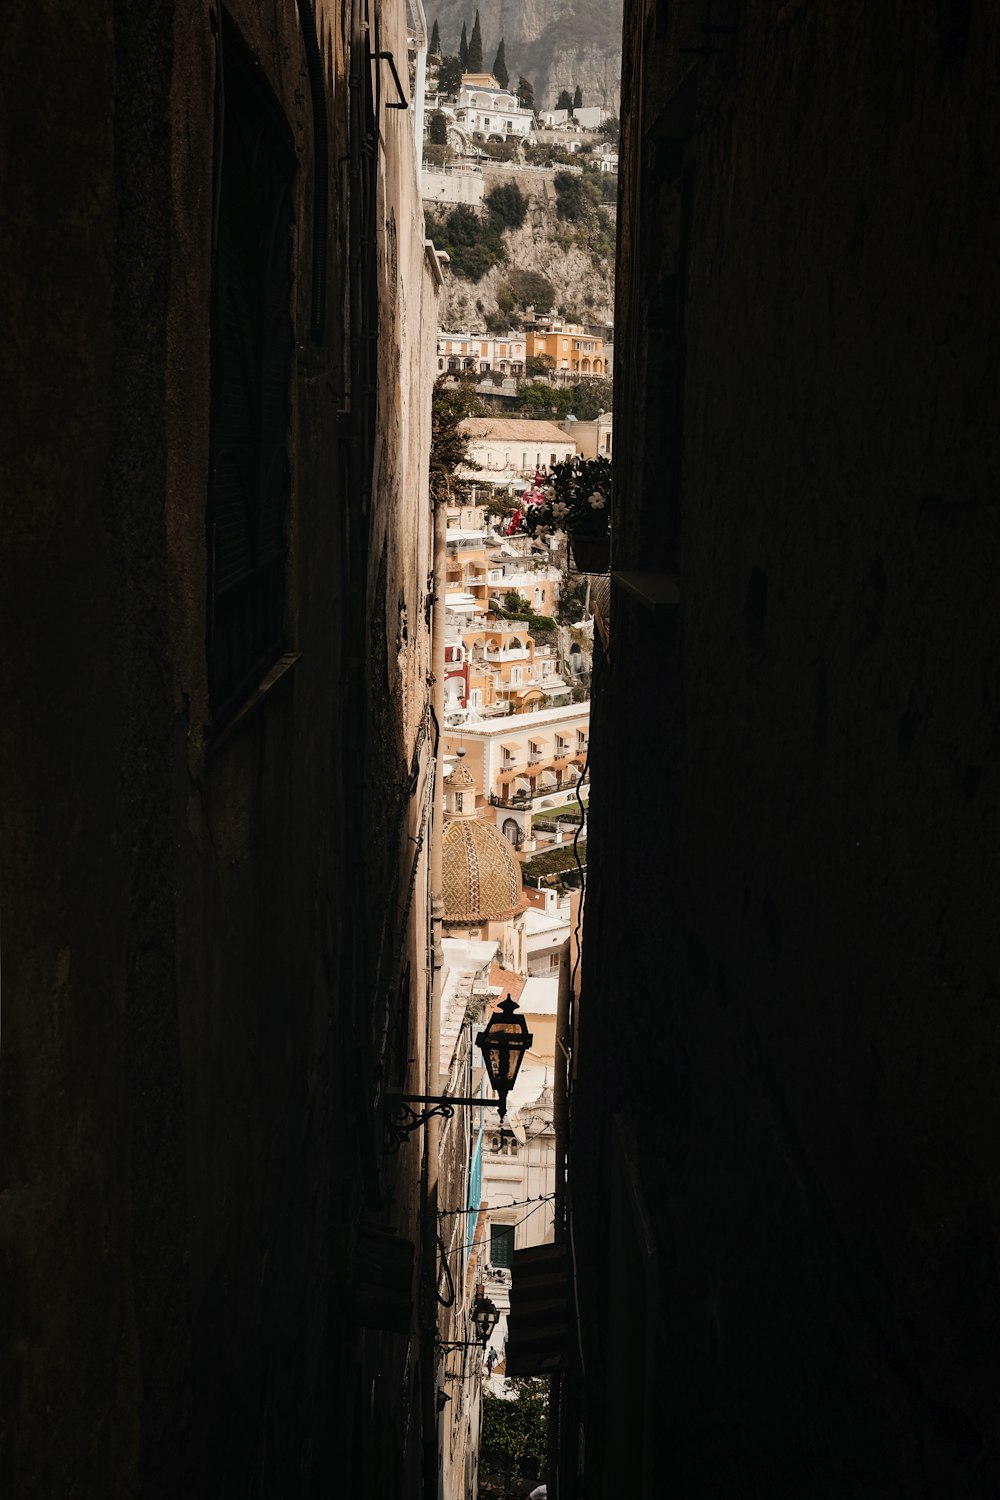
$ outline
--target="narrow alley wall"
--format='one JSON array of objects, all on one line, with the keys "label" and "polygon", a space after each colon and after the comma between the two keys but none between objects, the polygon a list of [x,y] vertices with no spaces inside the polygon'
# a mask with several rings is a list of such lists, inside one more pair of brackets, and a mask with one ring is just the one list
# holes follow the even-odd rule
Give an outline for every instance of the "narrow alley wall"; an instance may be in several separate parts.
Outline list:
[{"label": "narrow alley wall", "polygon": [[1000,308],[992,223],[1000,176],[996,114],[997,42],[984,6],[786,4],[713,6],[718,32],[703,32],[704,5],[627,3],[617,331],[615,568],[655,573],[659,610],[615,584],[610,654],[595,665],[589,867],[575,1151],[588,1369],[612,1367],[589,1391],[588,1479],[687,1495],[980,1497],[1000,1484],[997,1069],[996,746],[998,388],[993,334]]},{"label": "narrow alley wall", "polygon": [[[406,1243],[417,1243],[415,1166],[383,1160],[379,1092],[422,1036],[426,960],[427,594],[432,538],[426,496],[437,272],[425,256],[410,111],[384,112],[385,91],[369,89],[368,25],[407,76],[404,6],[336,3],[97,2],[78,14],[48,2],[12,10],[4,35],[4,304],[17,392],[3,413],[0,911],[3,1004],[0,1232],[4,1283],[0,1489],[13,1497],[315,1495],[352,1481],[358,1493],[415,1494],[421,1442],[419,1408],[408,1428],[417,1273],[406,1275]],[[374,1224],[404,1270],[373,1299],[367,1255]]]}]

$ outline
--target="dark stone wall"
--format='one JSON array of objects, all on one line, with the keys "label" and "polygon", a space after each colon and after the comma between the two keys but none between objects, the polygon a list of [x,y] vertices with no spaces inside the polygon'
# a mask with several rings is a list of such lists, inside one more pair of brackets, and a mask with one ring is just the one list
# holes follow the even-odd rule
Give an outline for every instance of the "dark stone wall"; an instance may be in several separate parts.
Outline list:
[{"label": "dark stone wall", "polygon": [[[351,319],[350,213],[349,8],[322,0],[315,8],[330,148],[326,330],[314,341],[315,120],[300,6],[235,1],[228,8],[284,111],[297,145],[288,646],[300,659],[242,721],[220,737],[211,731],[205,658],[212,222],[217,19],[194,0],[23,5],[15,1],[4,21],[2,288],[12,392],[2,411],[0,949],[5,1007],[0,1082],[0,1243],[2,1247],[0,1489],[23,1500],[38,1496],[327,1495],[353,1473],[362,1492],[413,1493],[420,1444],[419,1415],[406,1429],[407,1337],[360,1329],[354,1304],[363,1223],[374,1218],[415,1239],[416,1158],[383,1162],[377,1099],[387,1038],[397,1039],[398,973],[411,962],[410,1037],[423,1016],[424,930],[399,893],[412,878],[420,815],[411,772],[428,754],[411,685],[426,680],[429,523],[422,506],[430,405],[411,413],[407,448],[389,437],[373,497],[374,442],[401,403],[399,370],[351,404],[352,348],[378,333],[411,379],[426,275],[419,212],[399,209],[410,116],[380,121],[390,186],[371,225],[370,264],[399,261],[383,227],[394,209],[408,258],[401,275],[416,315],[404,326],[395,285]],[[376,562],[347,550],[359,529],[375,538]],[[402,20],[392,6],[382,29],[399,56]],[[359,771],[369,750],[377,773],[369,785]],[[393,776],[388,815],[378,780]]]},{"label": "dark stone wall", "polygon": [[[998,390],[994,330],[1000,306],[992,224],[1000,173],[996,36],[984,6],[803,4],[731,6],[708,55],[696,54],[703,5],[627,6],[617,418],[616,567],[657,569],[678,579],[680,611],[655,616],[616,586],[610,659],[599,672],[594,711],[592,825],[580,1060],[578,1151],[606,1165],[580,1185],[580,1214],[595,1230],[587,1280],[591,1350],[609,1338],[596,1295],[615,1265],[595,1214],[616,1168],[603,1128],[616,1107],[634,1120],[641,1195],[655,1232],[661,1301],[648,1329],[661,1385],[657,1465],[686,1496],[993,1495],[1000,1481],[997,1076],[996,743]],[[591,1414],[595,1454],[619,1457],[597,1403]]]}]

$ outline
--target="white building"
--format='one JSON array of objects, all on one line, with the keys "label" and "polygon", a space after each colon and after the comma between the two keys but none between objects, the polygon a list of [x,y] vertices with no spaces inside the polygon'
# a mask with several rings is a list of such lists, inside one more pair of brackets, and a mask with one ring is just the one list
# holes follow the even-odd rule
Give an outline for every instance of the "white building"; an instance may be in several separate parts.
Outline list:
[{"label": "white building", "polygon": [[460,747],[464,750],[463,764],[473,779],[477,812],[493,810],[496,825],[515,846],[530,841],[532,815],[573,804],[588,755],[590,702],[582,702],[482,720],[471,712],[444,727],[441,742],[443,756],[454,756]]},{"label": "white building", "polygon": [[479,470],[460,470],[460,477],[482,484],[503,488],[521,488],[532,479],[536,471],[550,468],[556,463],[576,456],[576,443],[554,423],[529,419],[497,418],[466,418],[460,428],[470,439],[468,454]]},{"label": "white building", "polygon": [[453,113],[459,127],[469,139],[477,139],[501,141],[512,138],[527,140],[532,137],[534,128],[534,112],[521,105],[515,93],[501,87],[491,74],[465,74]]}]

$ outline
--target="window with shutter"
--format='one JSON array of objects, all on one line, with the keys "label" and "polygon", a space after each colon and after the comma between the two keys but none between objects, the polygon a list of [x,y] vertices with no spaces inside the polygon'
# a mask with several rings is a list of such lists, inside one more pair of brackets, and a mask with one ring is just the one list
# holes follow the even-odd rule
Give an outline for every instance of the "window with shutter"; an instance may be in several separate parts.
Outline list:
[{"label": "window with shutter", "polygon": [[515,1227],[511,1225],[491,1224],[490,1261],[494,1267],[511,1267],[515,1236]]},{"label": "window with shutter", "polygon": [[207,533],[209,564],[209,676],[213,717],[217,723],[234,711],[284,649],[288,511],[290,492],[289,429],[291,363],[295,338],[291,315],[292,187],[297,162],[290,130],[253,57],[226,16],[223,31],[223,121],[220,160],[216,162],[218,217],[214,270],[212,342],[212,399]]}]

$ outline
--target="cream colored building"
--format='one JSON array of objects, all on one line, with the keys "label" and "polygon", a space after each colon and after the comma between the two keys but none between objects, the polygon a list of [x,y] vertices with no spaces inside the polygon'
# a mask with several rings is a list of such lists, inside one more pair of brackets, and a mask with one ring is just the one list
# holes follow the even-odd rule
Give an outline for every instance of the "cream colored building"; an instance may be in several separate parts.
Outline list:
[{"label": "cream colored building", "polygon": [[567,805],[573,800],[586,762],[589,742],[590,702],[586,701],[562,707],[480,721],[469,717],[462,723],[444,726],[441,738],[441,753],[448,758],[463,750],[463,770],[471,779],[477,811],[485,817],[493,812],[493,821],[506,838],[517,845],[531,836],[531,814]]},{"label": "cream colored building", "polygon": [[596,419],[578,419],[571,417],[565,419],[557,425],[576,443],[578,452],[581,457],[591,459],[599,456],[611,459],[613,455],[613,414],[609,411],[600,411]]},{"label": "cream colored building", "polygon": [[439,373],[472,370],[481,374],[496,372],[516,376],[523,375],[526,355],[526,342],[524,333],[513,332],[502,336],[477,334],[440,332],[437,341],[437,366]]},{"label": "cream colored building", "polygon": [[459,470],[460,477],[481,485],[486,484],[500,488],[524,488],[523,482],[531,482],[536,471],[550,468],[556,463],[574,457],[577,451],[575,441],[555,423],[540,420],[505,418],[466,418],[461,424],[461,431],[469,437],[468,457],[479,467]]}]

